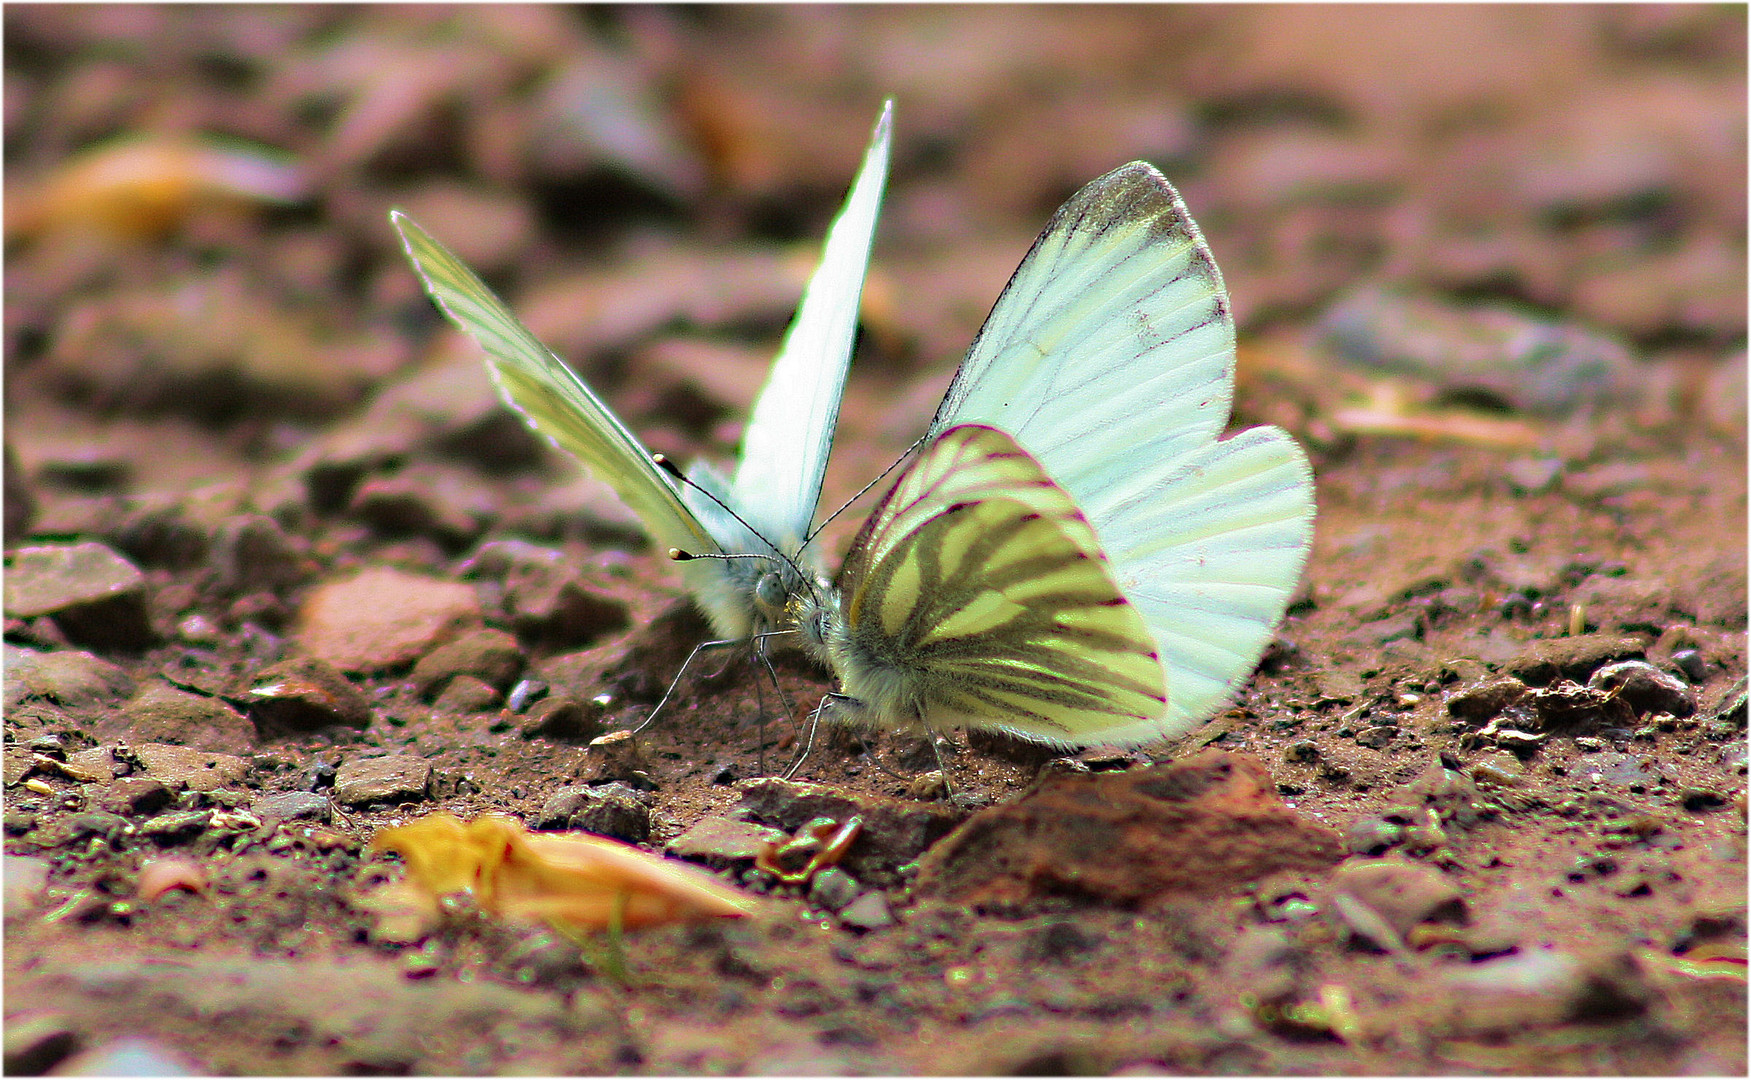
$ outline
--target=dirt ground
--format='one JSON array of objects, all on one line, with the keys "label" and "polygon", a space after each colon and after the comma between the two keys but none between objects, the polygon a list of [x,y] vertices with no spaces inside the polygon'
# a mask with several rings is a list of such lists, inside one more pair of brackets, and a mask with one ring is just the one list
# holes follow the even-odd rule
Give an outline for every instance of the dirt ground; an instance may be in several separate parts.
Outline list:
[{"label": "dirt ground", "polygon": [[[1331,7],[1157,8],[8,7],[5,16],[5,1070],[14,1073],[1742,1073],[1746,1071],[1746,19],[1735,6]],[[398,249],[385,215],[399,205],[454,248],[660,452],[726,459],[885,96],[896,99],[894,165],[823,507],[848,498],[920,434],[969,339],[1041,223],[1079,185],[1130,159],[1150,159],[1178,186],[1225,272],[1241,335],[1235,426],[1276,422],[1303,442],[1317,475],[1318,521],[1306,582],[1256,676],[1232,706],[1176,742],[1063,756],[959,733],[947,751],[952,803],[887,773],[838,732],[786,783],[800,716],[831,684],[801,659],[780,659],[783,704],[735,657],[701,665],[637,745],[596,737],[642,720],[706,629],[628,512],[497,406],[473,346],[439,321]],[[754,916],[627,930],[618,978],[611,943],[498,920],[458,899],[426,917],[394,899],[403,865],[366,847],[379,829],[440,811],[606,833],[705,866],[758,900]],[[753,865],[762,842],[857,815],[865,827],[840,864],[790,884]],[[875,760],[908,775],[929,767],[928,746],[886,737]],[[842,553],[856,509],[827,534]]]}]

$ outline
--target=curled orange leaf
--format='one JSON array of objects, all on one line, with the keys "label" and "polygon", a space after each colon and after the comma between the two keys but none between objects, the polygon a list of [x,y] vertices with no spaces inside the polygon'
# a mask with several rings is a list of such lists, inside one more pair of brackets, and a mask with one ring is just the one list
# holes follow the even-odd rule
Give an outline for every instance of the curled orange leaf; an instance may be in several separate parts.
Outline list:
[{"label": "curled orange leaf", "polygon": [[397,852],[406,862],[411,883],[434,898],[458,892],[469,892],[483,911],[511,920],[540,920],[562,931],[591,931],[610,927],[620,906],[623,925],[629,927],[723,916],[744,916],[754,911],[754,900],[703,871],[606,838],[584,834],[530,834],[514,819],[490,814],[466,823],[449,814],[432,814],[400,827],[383,830],[372,840],[372,848]]}]

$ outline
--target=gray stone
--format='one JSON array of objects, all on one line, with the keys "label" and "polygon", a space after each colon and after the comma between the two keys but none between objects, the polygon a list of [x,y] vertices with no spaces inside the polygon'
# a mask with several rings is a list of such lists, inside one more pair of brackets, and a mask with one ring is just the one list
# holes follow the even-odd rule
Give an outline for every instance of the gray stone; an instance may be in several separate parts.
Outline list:
[{"label": "gray stone", "polygon": [[1636,384],[1635,364],[1629,349],[1618,339],[1555,320],[1534,317],[1506,305],[1457,305],[1430,297],[1365,287],[1340,300],[1320,319],[1319,334],[1337,362],[1370,370],[1414,375],[1430,381],[1441,394],[1486,395],[1524,412],[1552,416],[1565,415],[1587,404],[1632,392]]},{"label": "gray stone", "polygon": [[1529,684],[1542,686],[1560,677],[1582,680],[1587,679],[1595,669],[1613,661],[1641,658],[1646,650],[1643,640],[1637,637],[1594,633],[1545,640],[1536,643],[1508,666],[1509,673]]},{"label": "gray stone", "polygon": [[727,869],[750,862],[770,845],[781,844],[790,839],[788,835],[775,829],[753,823],[720,817],[707,817],[699,820],[667,845],[668,853],[681,858],[701,862],[714,869]]},{"label": "gray stone", "polygon": [[1519,1032],[1535,1026],[1593,1019],[1620,1018],[1644,1012],[1651,995],[1645,980],[1629,957],[1604,954],[1585,956],[1563,951],[1532,949],[1482,963],[1447,965],[1428,988],[1434,997],[1423,1005],[1436,1030],[1451,1033]]},{"label": "gray stone", "polygon": [[348,515],[369,524],[374,530],[387,535],[428,535],[452,550],[474,541],[495,518],[500,497],[474,471],[453,465],[429,461],[416,461],[390,475],[369,477],[356,489],[348,507]]},{"label": "gray stone", "polygon": [[538,819],[540,828],[581,830],[634,843],[641,843],[649,838],[651,825],[649,808],[636,790],[620,783],[610,783],[599,787],[573,786],[559,789],[547,800]]},{"label": "gray stone", "polygon": [[477,713],[489,711],[495,708],[501,700],[501,695],[495,687],[475,676],[463,674],[452,677],[434,704],[439,711],[449,713]]},{"label": "gray stone", "polygon": [[412,674],[416,690],[429,699],[434,693],[441,692],[448,681],[458,675],[470,675],[501,691],[510,685],[523,668],[524,658],[516,637],[501,630],[484,628],[467,634],[428,653],[416,665]]},{"label": "gray stone", "polygon": [[145,578],[137,567],[113,549],[97,542],[22,547],[13,552],[4,578],[5,610],[9,616],[27,618],[49,615],[70,641],[99,648],[140,648],[152,642],[152,634],[147,611]]},{"label": "gray stone", "polygon": [[96,803],[100,808],[122,815],[147,815],[155,813],[167,806],[174,796],[169,787],[161,781],[150,777],[131,776],[113,779],[97,794]]},{"label": "gray stone", "polygon": [[63,650],[41,653],[7,645],[5,656],[5,703],[8,708],[27,698],[43,698],[69,709],[86,709],[116,704],[130,696],[134,689],[133,679],[123,669],[88,652]]},{"label": "gray stone", "polygon": [[472,577],[502,581],[503,613],[509,619],[521,638],[539,640],[555,650],[587,646],[604,635],[631,625],[627,607],[619,601],[599,594],[590,583],[589,575],[562,551],[519,541],[497,541],[482,545],[464,569]]},{"label": "gray stone", "polygon": [[373,714],[369,699],[334,665],[318,657],[300,657],[269,665],[253,678],[248,692],[252,700],[251,712],[258,726],[268,732],[317,730],[336,725],[362,729],[369,727]]},{"label": "gray stone", "polygon": [[241,781],[249,772],[249,762],[239,757],[176,745],[145,743],[131,747],[129,753],[146,775],[170,786],[200,792],[209,792]]},{"label": "gray stone", "polygon": [[216,531],[215,555],[222,585],[237,593],[280,589],[300,584],[310,576],[315,567],[274,518],[260,514],[229,517]]},{"label": "gray stone", "polygon": [[874,930],[894,925],[896,921],[885,895],[879,891],[871,891],[864,894],[838,912],[840,922],[849,927],[862,930]]},{"label": "gray stone", "polygon": [[295,791],[261,797],[253,803],[252,810],[263,823],[270,826],[283,821],[311,821],[326,824],[331,820],[331,805],[328,799],[311,792]]},{"label": "gray stone", "polygon": [[1323,673],[1316,678],[1320,700],[1342,703],[1351,702],[1361,697],[1365,691],[1365,684],[1361,677],[1353,671],[1337,670]]},{"label": "gray stone", "polygon": [[619,780],[645,787],[653,786],[647,771],[648,767],[636,738],[628,731],[616,731],[594,738],[585,748],[584,758],[578,770],[578,778],[588,783]]},{"label": "gray stone", "polygon": [[603,726],[599,709],[584,706],[568,696],[557,695],[544,698],[531,706],[519,730],[524,738],[543,738],[571,741],[589,741],[601,736]]},{"label": "gray stone", "polygon": [[1386,921],[1401,938],[1416,924],[1428,920],[1463,921],[1463,895],[1460,889],[1441,872],[1423,865],[1387,859],[1383,860],[1350,860],[1340,865],[1332,879],[1333,889],[1366,905]]},{"label": "gray stone", "polygon": [[213,812],[208,810],[187,810],[161,814],[146,821],[139,826],[140,835],[163,846],[173,846],[192,841],[206,832],[213,822]]},{"label": "gray stone", "polygon": [[853,876],[838,867],[830,866],[817,872],[811,881],[808,894],[810,902],[826,910],[838,912],[850,905],[859,895],[862,887]]},{"label": "gray stone", "polygon": [[104,746],[74,753],[68,756],[66,764],[71,768],[96,778],[96,782],[103,782],[115,777],[118,771],[112,747]]},{"label": "gray stone", "polygon": [[1629,660],[1610,664],[1595,671],[1588,681],[1588,688],[1612,693],[1630,704],[1639,714],[1666,713],[1676,717],[1688,717],[1696,711],[1695,693],[1679,679],[1641,660]]},{"label": "gray stone", "polygon": [[358,807],[381,803],[420,802],[428,798],[432,772],[431,765],[422,758],[402,755],[349,761],[340,766],[336,774],[334,789],[334,800],[347,806]]},{"label": "gray stone", "polygon": [[1523,700],[1528,692],[1527,686],[1518,679],[1508,678],[1491,680],[1470,686],[1454,692],[1447,698],[1446,707],[1450,715],[1478,722],[1488,721],[1509,707]]},{"label": "gray stone", "polygon": [[219,700],[186,692],[162,683],[152,683],[122,710],[129,725],[129,741],[184,745],[218,753],[241,754],[249,752],[255,744],[255,727],[249,720]]},{"label": "gray stone", "polygon": [[1359,745],[1379,750],[1388,746],[1396,738],[1398,731],[1397,725],[1375,725],[1363,730],[1356,735],[1355,741]]}]

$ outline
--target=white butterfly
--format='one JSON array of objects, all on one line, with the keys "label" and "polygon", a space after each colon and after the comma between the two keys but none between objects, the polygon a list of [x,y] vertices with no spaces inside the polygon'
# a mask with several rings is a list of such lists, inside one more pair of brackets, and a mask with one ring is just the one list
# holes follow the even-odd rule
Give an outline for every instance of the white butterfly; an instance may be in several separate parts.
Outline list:
[{"label": "white butterfly", "polygon": [[1314,519],[1310,473],[1298,446],[1278,428],[1259,428],[1219,441],[1233,395],[1234,331],[1219,271],[1178,196],[1152,167],[1136,162],[1088,185],[1055,215],[1002,294],[937,412],[927,442],[862,529],[840,578],[845,593],[825,584],[805,547],[833,432],[888,153],[888,109],[753,415],[733,481],[697,468],[689,478],[722,503],[674,481],[589,389],[532,337],[470,271],[402,214],[391,215],[429,291],[454,322],[486,347],[503,393],[533,424],[609,480],[664,547],[760,558],[686,561],[681,569],[694,595],[726,639],[799,628],[808,647],[841,677],[834,715],[884,726],[942,728],[959,722],[1062,745],[1134,744],[1192,728],[1224,704],[1257,662],[1302,574]]},{"label": "white butterfly", "polygon": [[[853,545],[841,582],[844,594],[807,597],[797,618],[810,647],[838,671],[845,694],[831,702],[839,719],[935,730],[960,722],[1059,745],[1134,745],[1190,730],[1227,702],[1256,665],[1300,579],[1311,541],[1314,506],[1310,469],[1294,439],[1275,427],[1254,428],[1222,441],[1233,391],[1236,336],[1217,264],[1176,192],[1154,168],[1139,161],[1087,184],[1054,215],[1003,291],[930,424],[930,443]],[[1009,476],[980,490],[969,478],[980,467],[961,432],[1007,431],[1021,460],[985,436],[970,443],[1006,460]],[[1138,662],[1151,656],[1159,678],[1152,684]],[[1022,488],[1044,503],[1025,510]],[[1165,703],[1147,704],[1165,683]]]},{"label": "white butterfly", "polygon": [[821,263],[813,275],[765,385],[754,405],[733,478],[697,462],[685,483],[677,482],[586,384],[530,333],[480,279],[448,250],[399,210],[390,215],[412,263],[439,308],[490,355],[489,369],[507,402],[536,430],[575,455],[633,509],[660,547],[698,555],[753,555],[765,558],[697,558],[680,563],[683,580],[721,638],[740,641],[785,628],[789,598],[807,591],[821,574],[819,554],[804,549],[818,500],[855,335],[860,294],[888,168],[892,103],[882,111],[861,169],[827,238]]}]

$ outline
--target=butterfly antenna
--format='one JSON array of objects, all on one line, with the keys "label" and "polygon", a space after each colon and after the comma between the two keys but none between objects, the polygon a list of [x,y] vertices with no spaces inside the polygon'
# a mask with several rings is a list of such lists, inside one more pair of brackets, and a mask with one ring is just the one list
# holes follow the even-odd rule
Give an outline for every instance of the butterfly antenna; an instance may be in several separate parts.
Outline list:
[{"label": "butterfly antenna", "polygon": [[811,531],[799,549],[799,553],[817,538],[825,527],[880,482],[927,441],[928,435],[919,438],[880,474],[868,483]]},{"label": "butterfly antenna", "polygon": [[686,476],[673,461],[663,454],[655,452],[652,456],[653,462],[685,486],[699,492],[722,509],[768,547],[773,554],[743,553],[692,553],[673,548],[669,550],[669,557],[677,561],[687,561],[698,558],[714,558],[725,559],[746,558],[777,559],[785,562],[800,579],[807,580],[808,576],[799,564],[739,515],[714,493]]}]

